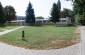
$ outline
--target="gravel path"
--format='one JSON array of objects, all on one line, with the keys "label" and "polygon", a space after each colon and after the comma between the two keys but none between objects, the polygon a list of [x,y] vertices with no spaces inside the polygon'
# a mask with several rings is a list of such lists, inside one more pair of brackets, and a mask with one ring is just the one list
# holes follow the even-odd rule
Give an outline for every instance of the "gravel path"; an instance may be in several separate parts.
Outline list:
[{"label": "gravel path", "polygon": [[60,49],[46,50],[34,50],[26,49],[14,46],[5,44],[4,43],[0,43],[0,55],[80,55],[80,46],[79,48],[80,44],[73,45],[65,48]]},{"label": "gravel path", "polygon": [[81,55],[85,55],[85,26],[84,26],[82,27],[81,28]]}]

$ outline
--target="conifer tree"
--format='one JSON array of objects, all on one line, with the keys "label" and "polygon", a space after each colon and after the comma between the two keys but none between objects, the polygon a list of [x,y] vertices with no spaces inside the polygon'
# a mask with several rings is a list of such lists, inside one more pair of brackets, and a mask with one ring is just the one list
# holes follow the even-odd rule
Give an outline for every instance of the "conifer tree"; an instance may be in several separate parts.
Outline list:
[{"label": "conifer tree", "polygon": [[58,22],[59,22],[60,14],[61,8],[61,4],[60,0],[58,0],[57,5],[55,2],[53,5],[51,12],[51,21],[55,23]]},{"label": "conifer tree", "polygon": [[4,13],[3,8],[1,2],[0,3],[0,26],[2,26],[5,22]]},{"label": "conifer tree", "polygon": [[26,11],[26,23],[30,23],[28,24],[33,25],[35,24],[35,19],[34,8],[33,10],[32,5],[29,1],[29,4]]}]

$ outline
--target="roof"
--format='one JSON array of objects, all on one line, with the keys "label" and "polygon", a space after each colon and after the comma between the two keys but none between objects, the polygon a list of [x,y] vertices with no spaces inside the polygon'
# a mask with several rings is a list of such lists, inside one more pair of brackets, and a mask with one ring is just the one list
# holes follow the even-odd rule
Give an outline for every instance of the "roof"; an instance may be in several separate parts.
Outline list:
[{"label": "roof", "polygon": [[10,21],[13,22],[22,22],[26,20],[12,20],[14,21]]}]

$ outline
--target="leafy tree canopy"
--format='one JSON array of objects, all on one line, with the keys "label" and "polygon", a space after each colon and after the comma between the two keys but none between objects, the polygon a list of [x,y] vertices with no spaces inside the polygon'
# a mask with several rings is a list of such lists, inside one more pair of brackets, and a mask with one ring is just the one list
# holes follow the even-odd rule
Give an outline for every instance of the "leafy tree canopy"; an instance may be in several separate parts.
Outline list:
[{"label": "leafy tree canopy", "polygon": [[10,21],[15,19],[16,18],[16,14],[15,9],[11,6],[6,6],[4,9],[5,17],[7,22],[8,21],[10,24]]},{"label": "leafy tree canopy", "polygon": [[35,18],[37,19],[44,19],[44,17],[40,16],[38,17]]}]

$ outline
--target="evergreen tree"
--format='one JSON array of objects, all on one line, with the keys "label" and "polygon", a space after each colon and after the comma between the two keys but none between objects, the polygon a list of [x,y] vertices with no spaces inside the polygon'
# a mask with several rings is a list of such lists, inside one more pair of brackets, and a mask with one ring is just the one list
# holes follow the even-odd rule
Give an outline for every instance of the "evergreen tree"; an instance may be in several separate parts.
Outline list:
[{"label": "evergreen tree", "polygon": [[60,18],[61,7],[61,3],[60,0],[58,0],[57,4],[58,8],[58,14],[59,12],[58,16],[60,17],[57,18]]},{"label": "evergreen tree", "polygon": [[1,2],[0,3],[0,26],[2,26],[5,22],[4,13],[3,8]]},{"label": "evergreen tree", "polygon": [[32,5],[29,1],[29,4],[26,11],[26,23],[30,23],[28,24],[33,25],[35,24],[35,19],[34,8],[33,10]]},{"label": "evergreen tree", "polygon": [[59,14],[61,10],[61,4],[60,0],[58,0],[57,5],[59,10]]},{"label": "evergreen tree", "polygon": [[61,5],[60,0],[58,0],[57,5],[55,2],[53,5],[51,12],[51,21],[55,23],[58,22],[59,22],[60,15]]}]

